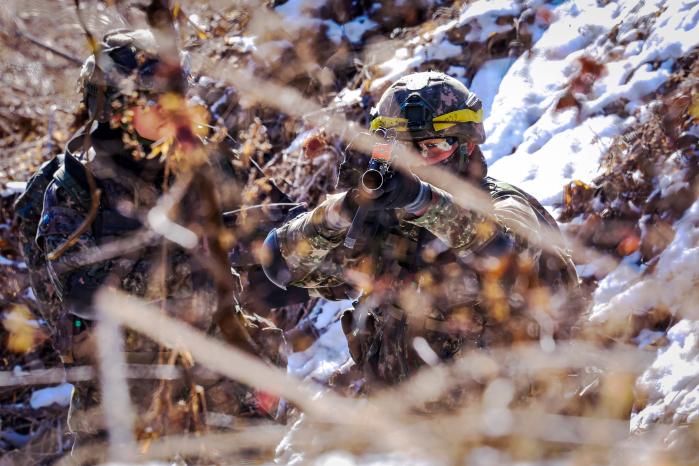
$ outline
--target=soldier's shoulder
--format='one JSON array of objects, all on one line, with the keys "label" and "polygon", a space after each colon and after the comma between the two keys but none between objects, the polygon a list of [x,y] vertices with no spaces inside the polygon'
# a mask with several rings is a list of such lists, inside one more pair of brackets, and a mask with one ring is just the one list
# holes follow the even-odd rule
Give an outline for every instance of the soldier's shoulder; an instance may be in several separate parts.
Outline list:
[{"label": "soldier's shoulder", "polygon": [[483,184],[485,189],[490,193],[491,197],[495,200],[509,198],[514,198],[532,209],[535,213],[540,223],[558,231],[558,225],[556,221],[553,217],[534,196],[513,184],[487,176],[484,180]]},{"label": "soldier's shoulder", "polygon": [[82,205],[66,194],[64,189],[54,180],[48,186],[44,194],[43,208],[41,214],[37,227],[36,236],[38,240],[43,237],[51,235],[69,235],[76,230],[85,219],[87,212]]},{"label": "soldier's shoulder", "polygon": [[20,220],[25,222],[38,218],[43,207],[43,201],[45,192],[48,186],[53,181],[53,176],[59,165],[59,159],[56,157],[43,163],[29,179],[24,192],[19,196],[15,202],[14,207],[15,216]]}]

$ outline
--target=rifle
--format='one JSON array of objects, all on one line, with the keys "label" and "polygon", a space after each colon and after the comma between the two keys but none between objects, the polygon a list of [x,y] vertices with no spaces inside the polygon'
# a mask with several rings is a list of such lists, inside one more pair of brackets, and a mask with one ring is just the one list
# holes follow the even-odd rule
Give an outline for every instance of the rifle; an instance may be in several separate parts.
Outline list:
[{"label": "rifle", "polygon": [[[372,149],[371,158],[365,171],[360,178],[359,187],[361,196],[370,201],[379,197],[384,193],[387,183],[393,175],[394,171],[391,165],[395,157],[395,150],[396,140],[395,131],[389,132],[381,129],[376,133],[383,133],[384,141],[375,143]],[[344,246],[350,249],[354,249],[363,229],[370,211],[369,206],[365,203],[361,203],[355,213],[351,224],[345,238]]]}]

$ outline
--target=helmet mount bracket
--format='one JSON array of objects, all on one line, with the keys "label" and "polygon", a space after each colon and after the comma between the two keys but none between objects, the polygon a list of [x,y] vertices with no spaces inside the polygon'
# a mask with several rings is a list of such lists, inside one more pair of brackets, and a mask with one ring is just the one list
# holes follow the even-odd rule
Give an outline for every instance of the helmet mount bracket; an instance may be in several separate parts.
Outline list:
[{"label": "helmet mount bracket", "polygon": [[432,121],[434,116],[434,112],[430,106],[422,97],[418,92],[413,92],[405,101],[401,107],[401,111],[407,120],[407,127],[409,131],[420,131],[428,129],[431,129]]}]

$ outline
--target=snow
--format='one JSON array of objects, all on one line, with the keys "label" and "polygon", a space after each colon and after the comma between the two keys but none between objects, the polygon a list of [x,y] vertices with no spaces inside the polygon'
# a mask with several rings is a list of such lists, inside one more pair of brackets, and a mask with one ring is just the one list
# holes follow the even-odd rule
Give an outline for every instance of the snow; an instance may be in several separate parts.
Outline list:
[{"label": "snow", "polygon": [[463,54],[462,44],[454,44],[447,39],[446,34],[449,30],[471,23],[472,28],[465,38],[465,42],[484,42],[494,33],[512,30],[512,24],[496,25],[499,15],[511,14],[517,17],[525,8],[542,3],[536,0],[520,4],[507,0],[480,1],[466,6],[459,19],[450,21],[405,43],[405,47],[398,48],[391,59],[377,65],[382,75],[371,83],[371,91],[379,91],[425,61],[446,59],[459,56]]},{"label": "snow", "polygon": [[11,181],[6,183],[5,189],[0,192],[0,197],[8,197],[16,194],[20,194],[24,192],[26,188],[27,183],[18,181]]},{"label": "snow", "polygon": [[236,49],[242,53],[253,52],[257,50],[255,44],[256,36],[247,36],[231,35],[226,38],[226,45],[230,46]]},{"label": "snow", "polygon": [[512,183],[538,198],[543,205],[549,207],[553,204],[561,202],[562,188],[569,181],[577,179],[589,182],[598,174],[600,157],[605,154],[614,137],[619,135],[622,119],[614,115],[589,118],[584,124],[578,125],[574,108],[557,113],[549,109],[540,118],[540,124],[528,128],[524,131],[525,139],[513,155],[504,158],[489,167],[489,174]]},{"label": "snow", "polygon": [[[599,161],[613,138],[639,119],[633,116],[625,119],[611,115],[604,116],[602,110],[605,106],[622,98],[628,99],[627,111],[643,110],[646,99],[667,80],[675,59],[699,43],[699,36],[696,32],[699,15],[699,2],[661,1],[632,12],[633,5],[622,2],[600,6],[594,1],[583,0],[575,2],[567,2],[554,8],[553,12],[558,19],[542,35],[532,48],[531,54],[523,54],[509,68],[500,83],[494,73],[491,90],[479,83],[488,81],[485,76],[477,83],[471,84],[485,97],[489,110],[484,123],[488,140],[481,147],[490,166],[489,174],[516,184],[537,197],[548,207],[559,201],[563,186],[575,178],[588,183],[599,174]],[[580,113],[574,108],[561,112],[554,111],[559,98],[579,69],[578,60],[585,55],[605,63],[605,73],[592,85],[590,96],[578,95],[581,106]],[[639,19],[660,11],[648,40],[631,42],[618,59],[612,54],[608,34],[616,24],[628,35]],[[490,72],[482,68],[478,74]],[[657,68],[650,62],[660,62]],[[492,87],[497,89],[494,98]]]},{"label": "snow", "polygon": [[326,27],[326,36],[337,45],[341,43],[343,36],[343,28],[334,21],[330,20],[326,20],[322,22]]},{"label": "snow", "polygon": [[314,320],[314,325],[321,335],[313,345],[304,351],[291,354],[288,358],[287,372],[301,378],[324,382],[335,372],[351,360],[346,340],[339,321],[339,316],[343,310],[352,308],[352,300],[335,301],[320,300],[306,318]]},{"label": "snow", "polygon": [[336,96],[334,100],[337,105],[342,106],[348,106],[356,104],[361,102],[361,88],[356,89],[352,90],[345,88]]},{"label": "snow", "polygon": [[603,322],[613,319],[618,321],[626,318],[633,313],[641,313],[654,307],[667,309],[675,315],[690,318],[699,319],[699,310],[696,305],[699,300],[699,289],[695,286],[699,281],[699,201],[695,201],[682,218],[675,225],[676,234],[673,240],[659,257],[653,273],[645,274],[640,270],[634,270],[628,267],[619,267],[602,280],[593,296],[593,305],[590,319],[594,322]]},{"label": "snow", "polygon": [[314,466],[400,466],[404,465],[409,466],[438,466],[441,464],[433,459],[428,460],[416,458],[405,454],[390,454],[354,456],[346,452],[337,451],[325,454],[320,457],[314,462]]},{"label": "snow", "polygon": [[23,261],[17,261],[9,259],[1,255],[0,256],[0,266],[4,266],[15,267],[21,269],[26,269],[27,267],[25,262]]},{"label": "snow", "polygon": [[486,119],[490,114],[493,101],[499,90],[500,84],[507,71],[514,61],[514,59],[509,57],[497,59],[487,61],[481,66],[471,82],[470,89],[478,95],[483,103],[484,114]]},{"label": "snow", "polygon": [[[510,30],[512,26],[511,24],[500,25],[496,24],[497,19],[501,16],[511,15],[517,17],[524,8],[511,0],[492,0],[476,2],[466,7],[460,16],[455,25],[461,26],[469,24],[473,27],[465,38],[466,41],[475,42],[484,42],[493,34]],[[527,2],[528,6],[538,5],[543,2]]]},{"label": "snow", "polygon": [[469,84],[465,81],[466,68],[462,66],[455,66],[451,65],[446,71],[446,75],[447,74],[460,80],[465,84]]},{"label": "snow", "polygon": [[638,336],[634,338],[634,342],[638,345],[639,349],[643,349],[652,345],[665,336],[665,331],[653,331],[646,329],[642,329]]},{"label": "snow", "polygon": [[342,29],[350,42],[354,44],[361,42],[363,36],[366,32],[377,28],[379,25],[366,16],[360,16],[342,25]]},{"label": "snow", "polygon": [[315,17],[315,13],[326,3],[324,0],[291,0],[281,5],[275,7],[276,12],[284,16],[283,24],[290,31],[299,31],[305,29],[319,28],[323,24],[326,28],[325,35],[336,44],[340,44],[343,38],[347,38],[350,43],[355,44],[361,43],[363,35],[367,32],[375,29],[380,25],[366,16],[359,16],[341,25],[332,20],[322,20]]},{"label": "snow", "polygon": [[652,196],[660,192],[661,197],[664,198],[675,193],[684,188],[688,188],[689,184],[684,180],[686,175],[686,169],[678,169],[679,159],[682,155],[679,151],[671,155],[663,166],[662,171],[659,175],[657,187],[649,196]]},{"label": "snow", "polygon": [[30,404],[33,409],[37,409],[50,406],[55,403],[61,406],[69,406],[73,394],[74,386],[69,383],[62,383],[62,384],[52,387],[37,390],[33,392],[30,400]]},{"label": "snow", "polygon": [[32,287],[27,287],[24,293],[24,297],[29,300],[33,301],[37,301],[37,298],[34,292]]},{"label": "snow", "polygon": [[275,10],[279,13],[285,16],[288,20],[292,21],[297,20],[297,21],[302,20],[321,7],[325,4],[325,0],[290,0],[285,3],[276,7]]},{"label": "snow", "polygon": [[534,137],[541,132],[552,134],[568,129],[573,123],[550,118],[538,122],[547,110],[551,113],[572,75],[577,71],[576,62],[581,55],[580,51],[591,44],[606,29],[601,25],[606,25],[608,29],[613,26],[610,8],[598,8],[595,1],[580,7],[585,13],[573,14],[578,8],[578,3],[564,3],[555,9],[560,20],[552,24],[533,47],[530,55],[525,53],[512,65],[500,84],[498,93],[494,100],[491,116],[484,123],[488,140],[481,148],[490,164],[506,156],[521,158],[527,156],[513,152],[520,144],[527,143],[525,132],[530,126]]},{"label": "snow", "polygon": [[699,422],[699,321],[683,320],[672,327],[666,335],[671,344],[659,351],[659,355],[648,370],[642,375],[636,386],[648,396],[648,403],[641,411],[631,415],[630,426],[632,432],[648,429],[655,422],[670,422],[674,425]]}]

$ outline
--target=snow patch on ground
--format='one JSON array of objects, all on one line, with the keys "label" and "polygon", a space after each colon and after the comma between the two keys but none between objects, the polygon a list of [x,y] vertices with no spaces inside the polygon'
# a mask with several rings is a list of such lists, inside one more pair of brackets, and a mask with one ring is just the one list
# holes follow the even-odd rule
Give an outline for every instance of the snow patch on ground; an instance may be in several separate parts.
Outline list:
[{"label": "snow patch on ground", "polygon": [[342,29],[350,42],[354,44],[360,43],[364,34],[369,31],[376,29],[379,25],[366,16],[360,16],[342,25]]},{"label": "snow patch on ground", "polygon": [[287,369],[288,373],[301,378],[323,382],[350,360],[350,356],[345,336],[338,319],[343,310],[352,308],[352,300],[334,301],[320,300],[306,318],[314,319],[314,324],[320,335],[313,345],[304,351],[289,355]]},{"label": "snow patch on ground", "polygon": [[362,90],[361,88],[350,90],[352,89],[344,88],[338,94],[335,98],[334,101],[337,106],[350,106],[361,102],[361,94]]},{"label": "snow patch on ground", "polygon": [[[667,80],[675,59],[685,54],[698,44],[699,1],[661,1],[645,4],[630,2],[611,2],[603,6],[594,0],[582,0],[560,4],[552,10],[556,19],[534,44],[530,53],[523,54],[507,71],[501,82],[494,81],[497,92],[492,102],[492,108],[484,123],[488,139],[482,148],[490,167],[491,174],[521,187],[542,200],[545,205],[557,202],[563,185],[574,179],[589,182],[598,175],[600,158],[613,138],[639,119],[602,116],[602,109],[609,104],[623,98],[628,100],[626,111],[644,110],[646,98],[654,92]],[[576,96],[581,103],[580,114],[574,109],[556,113],[554,107],[579,69],[578,61],[583,55],[605,63],[606,71],[593,85],[589,96]],[[613,27],[618,25],[620,39],[636,31],[637,23],[646,16],[651,23],[651,33],[646,41],[631,41],[623,47],[612,49],[608,36]],[[490,98],[488,91],[480,89],[482,93]]]},{"label": "snow patch on ground", "polygon": [[310,16],[314,12],[325,4],[325,0],[290,0],[285,3],[276,7],[275,10],[286,17],[290,21],[302,21]]},{"label": "snow patch on ground", "polygon": [[33,409],[37,409],[50,406],[55,403],[61,406],[69,406],[72,395],[73,394],[74,386],[69,383],[64,383],[54,387],[44,388],[33,392],[30,400],[30,404]]},{"label": "snow patch on ground", "polygon": [[24,192],[26,188],[27,183],[20,181],[11,181],[6,184],[5,188],[0,193],[0,197],[8,197],[16,194],[20,194]]},{"label": "snow patch on ground", "polygon": [[601,281],[593,297],[593,306],[590,319],[594,322],[603,322],[613,319],[619,321],[627,318],[633,313],[641,313],[654,307],[668,309],[675,315],[693,319],[699,319],[699,289],[696,285],[699,281],[699,201],[695,201],[685,214],[675,225],[676,236],[660,257],[652,273],[646,274],[621,266]]},{"label": "snow patch on ground", "polygon": [[319,458],[314,462],[314,466],[404,466],[439,466],[441,463],[432,459],[428,460],[411,457],[405,454],[364,455],[359,457],[354,456],[346,452],[342,452],[338,451],[325,454]]},{"label": "snow patch on ground", "polygon": [[658,174],[658,183],[655,190],[648,196],[651,197],[659,193],[662,199],[673,194],[684,188],[688,188],[689,184],[685,181],[686,177],[686,169],[682,169],[680,158],[682,157],[682,153],[678,151],[672,154],[663,165],[661,173]]},{"label": "snow patch on ground", "polygon": [[355,44],[361,43],[364,34],[379,27],[379,24],[364,15],[355,18],[343,24],[339,24],[333,20],[322,20],[315,17],[318,10],[326,4],[325,0],[291,0],[281,5],[275,7],[276,12],[284,16],[283,24],[290,31],[300,31],[306,29],[315,29],[319,28],[323,25],[326,27],[325,36],[336,44],[340,44],[343,38],[346,38],[350,43]]},{"label": "snow patch on ground", "polygon": [[499,90],[500,83],[515,59],[507,57],[488,61],[483,64],[475,75],[470,86],[470,90],[476,93],[483,103],[484,117],[487,119],[491,112],[493,101]]},{"label": "snow patch on ground", "polygon": [[[234,35],[226,38],[226,44],[242,53],[255,52],[257,49],[255,44],[256,36],[242,36]],[[212,107],[216,107],[215,103]]]},{"label": "snow patch on ground", "polygon": [[12,260],[0,255],[0,266],[6,266],[13,267],[21,269],[26,269],[27,267],[25,262],[23,261],[18,261]]},{"label": "snow patch on ground", "polygon": [[669,345],[659,351],[658,356],[649,369],[642,375],[637,384],[637,389],[641,390],[648,398],[648,403],[640,412],[632,414],[630,422],[631,431],[635,432],[647,429],[657,422],[670,423],[676,425],[699,422],[699,321],[682,320],[671,328],[667,334]]},{"label": "snow patch on ground", "polygon": [[510,0],[494,0],[490,1],[485,1],[475,2],[466,6],[457,20],[453,22],[453,26],[471,25],[471,29],[465,38],[466,41],[475,42],[484,42],[492,35],[500,32],[504,32],[511,29],[511,24],[498,25],[496,22],[499,17],[510,15],[517,17],[524,8],[536,6],[542,3],[541,1],[529,1],[524,7]]},{"label": "snow patch on ground", "polygon": [[512,29],[512,24],[508,23],[500,25],[496,23],[500,15],[511,15],[518,16],[524,9],[542,4],[539,0],[529,1],[521,4],[508,0],[494,0],[477,2],[464,6],[460,17],[412,39],[406,42],[404,47],[397,49],[392,58],[378,65],[382,75],[371,83],[371,91],[377,91],[388,85],[424,62],[432,60],[442,60],[461,55],[463,51],[462,44],[455,44],[449,41],[445,33],[451,30],[469,24],[471,29],[464,39],[464,42],[484,42],[495,33],[507,31]]}]

